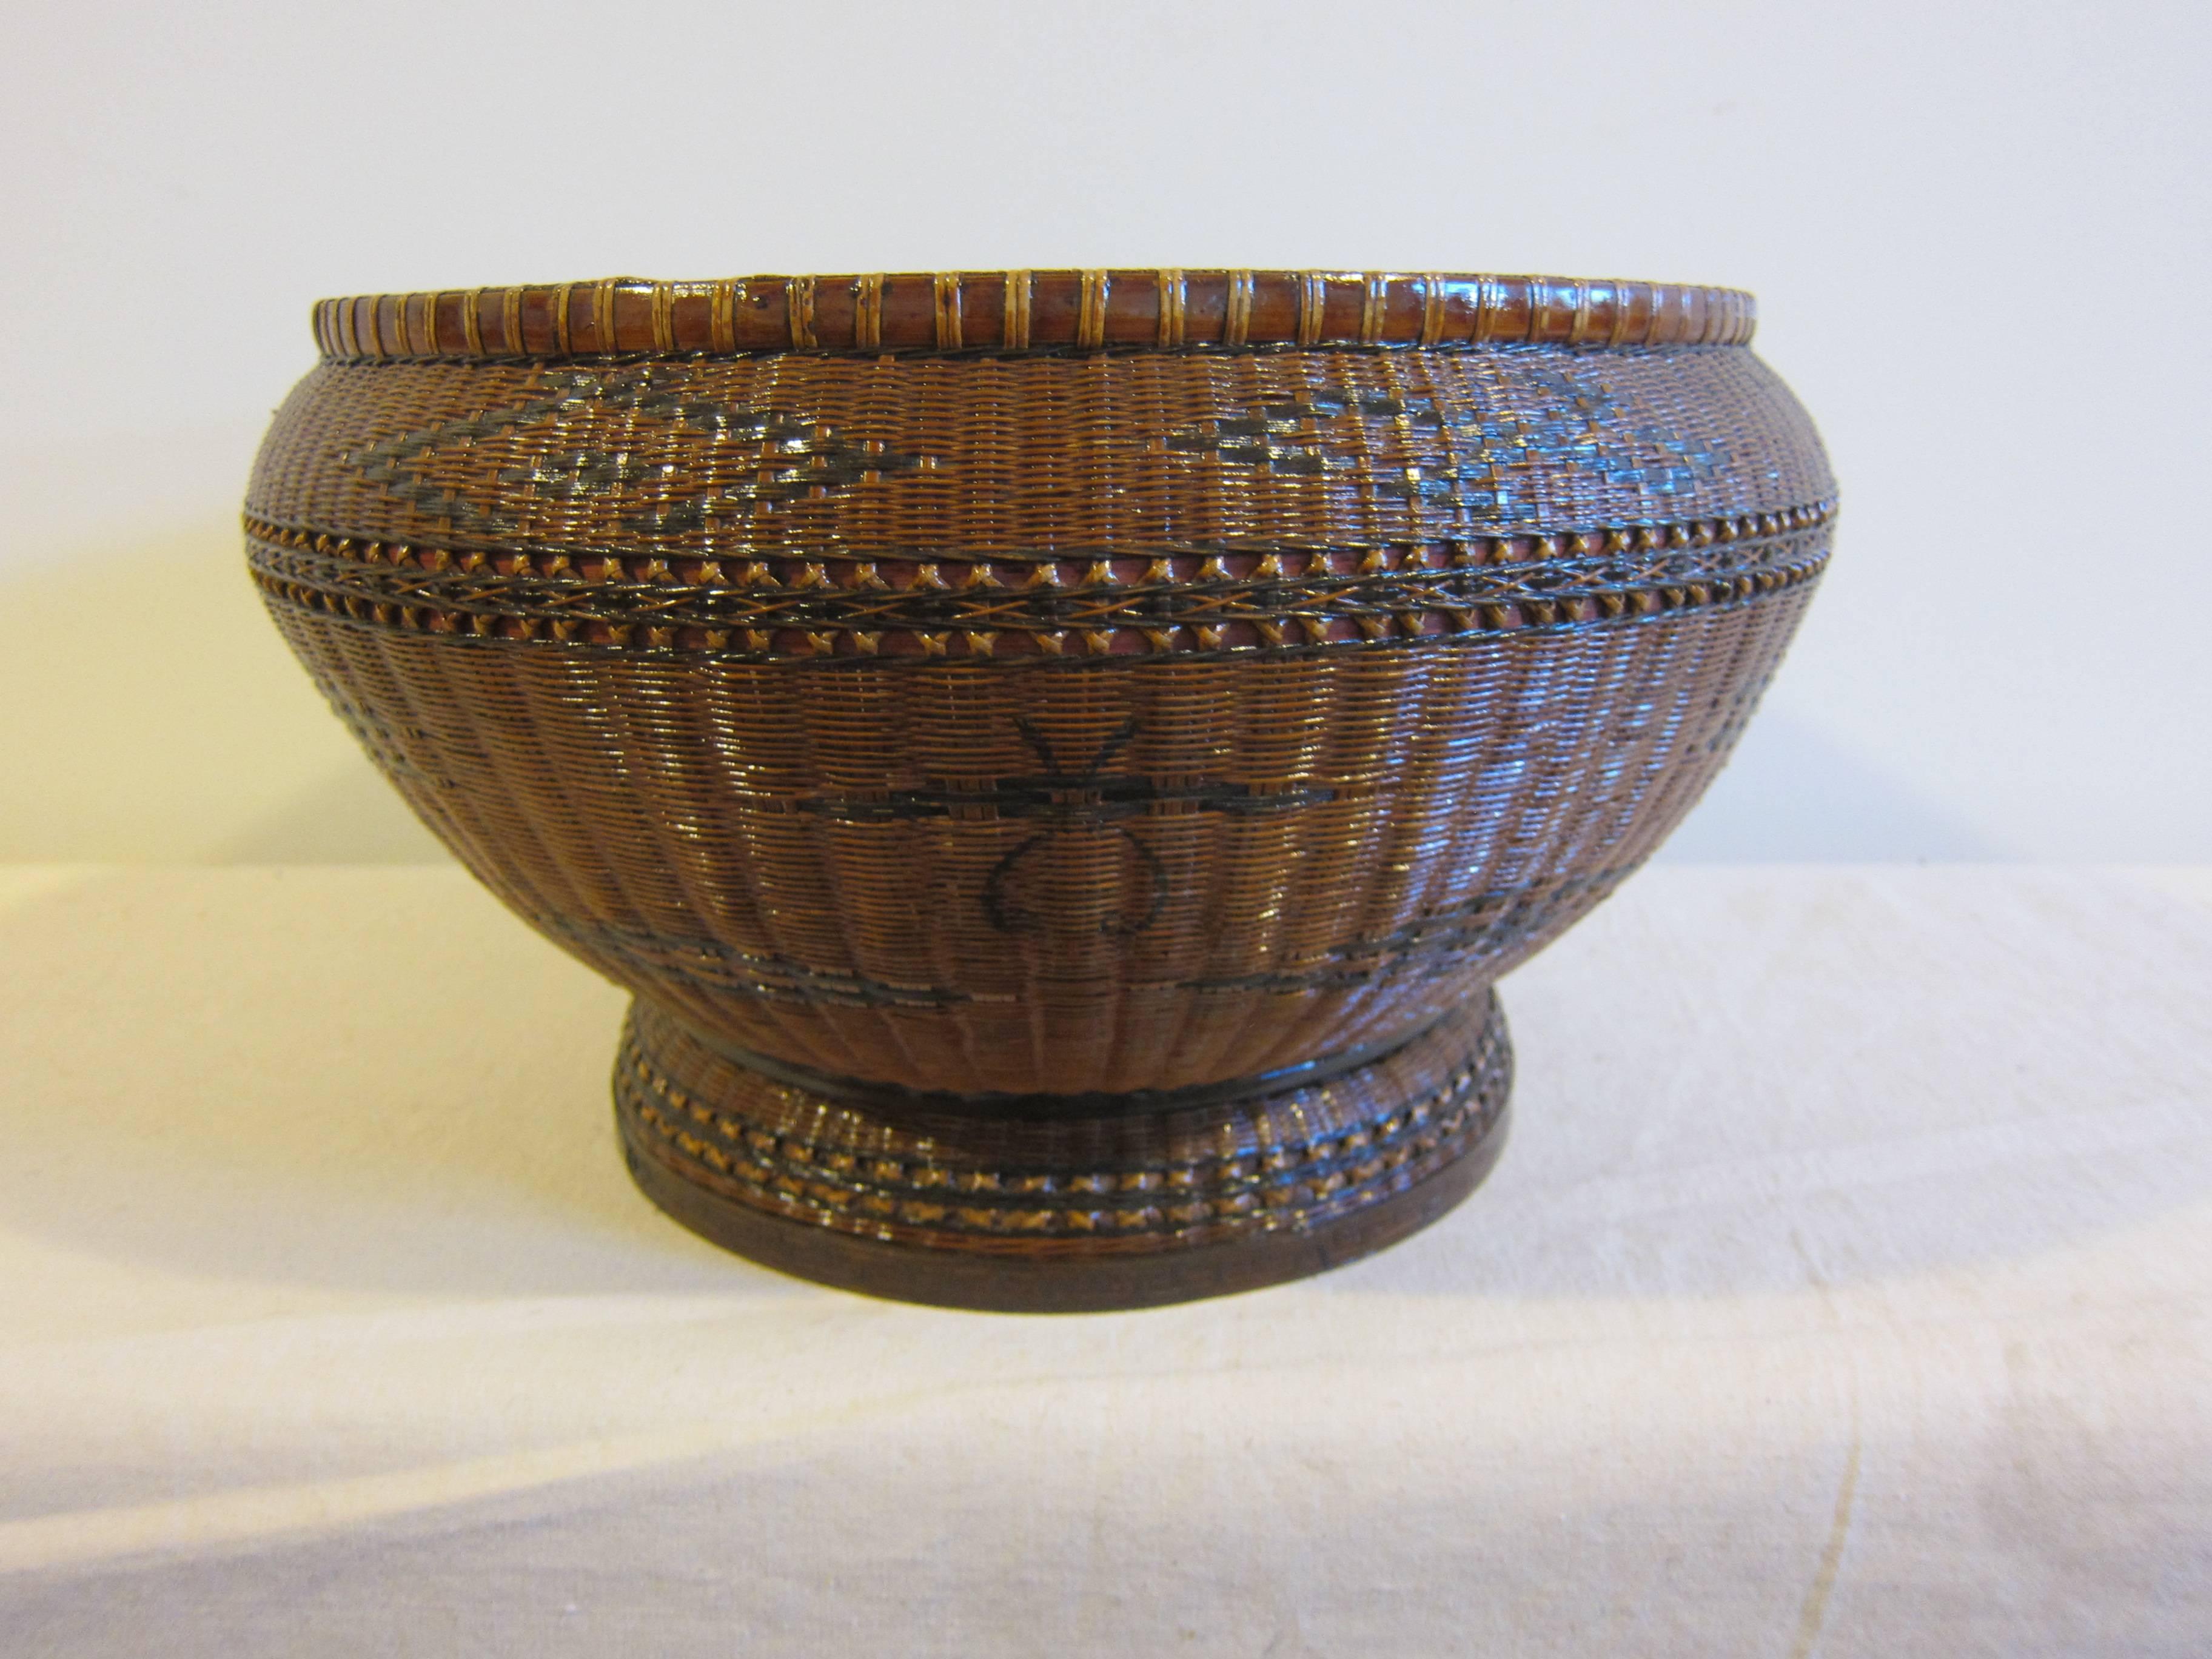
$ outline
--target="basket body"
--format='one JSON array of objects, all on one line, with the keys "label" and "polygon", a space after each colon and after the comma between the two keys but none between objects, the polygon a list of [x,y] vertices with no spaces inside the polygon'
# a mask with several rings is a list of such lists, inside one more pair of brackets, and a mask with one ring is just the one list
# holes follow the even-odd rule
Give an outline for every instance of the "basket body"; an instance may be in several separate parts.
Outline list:
[{"label": "basket body", "polygon": [[1117,1115],[1289,1087],[1389,1054],[1462,1009],[1633,871],[1698,797],[1771,676],[1828,553],[1833,484],[1804,412],[1747,348],[1748,303],[1717,291],[1468,278],[1103,271],[587,286],[338,301],[317,313],[326,356],[277,414],[246,502],[250,562],[276,623],[334,706],[427,823],[515,911],[723,1059],[801,1089],[933,1098],[977,1116]]}]

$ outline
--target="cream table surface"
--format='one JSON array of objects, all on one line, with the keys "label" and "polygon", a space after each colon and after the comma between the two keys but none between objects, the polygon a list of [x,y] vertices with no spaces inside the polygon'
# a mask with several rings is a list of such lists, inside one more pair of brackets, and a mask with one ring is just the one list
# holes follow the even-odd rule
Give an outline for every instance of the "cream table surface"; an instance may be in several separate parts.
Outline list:
[{"label": "cream table surface", "polygon": [[623,1174],[605,1091],[620,995],[528,934],[450,867],[0,870],[0,1652],[21,1654],[1325,1654],[2200,1655],[2212,1650],[2212,872],[1655,867],[1504,988],[1521,1058],[1514,1139],[1492,1180],[1446,1222],[1393,1251],[1317,1280],[1220,1302],[1127,1316],[1019,1318],[921,1310],[811,1287],[722,1255],[660,1218]]}]

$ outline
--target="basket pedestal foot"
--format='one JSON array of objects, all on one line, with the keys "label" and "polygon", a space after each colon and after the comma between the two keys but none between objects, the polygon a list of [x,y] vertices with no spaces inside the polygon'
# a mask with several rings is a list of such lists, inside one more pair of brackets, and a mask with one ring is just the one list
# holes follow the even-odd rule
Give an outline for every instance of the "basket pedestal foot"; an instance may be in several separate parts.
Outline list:
[{"label": "basket pedestal foot", "polygon": [[1141,1307],[1240,1291],[1315,1273],[1388,1246],[1438,1218],[1469,1193],[1495,1162],[1504,1137],[1512,1060],[1502,1012],[1487,993],[1387,1054],[1317,1080],[1261,1079],[1246,1096],[1216,1089],[1128,1097],[952,1097],[755,1069],[642,1000],[632,1006],[615,1074],[616,1108],[630,1170],[641,1189],[672,1218],[718,1244],[779,1270],[858,1291],[921,1303],[1006,1311],[1076,1311]]}]

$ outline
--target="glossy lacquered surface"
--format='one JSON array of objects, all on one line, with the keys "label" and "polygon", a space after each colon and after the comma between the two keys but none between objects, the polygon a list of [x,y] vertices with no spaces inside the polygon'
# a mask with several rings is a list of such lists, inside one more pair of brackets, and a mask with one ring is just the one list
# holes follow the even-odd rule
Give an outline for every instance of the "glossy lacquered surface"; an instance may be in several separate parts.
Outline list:
[{"label": "glossy lacquered surface", "polygon": [[[649,1049],[653,1019],[872,1123],[912,1095],[953,1097],[981,1123],[1107,1097],[1150,1146],[1189,1091],[1252,1104],[1296,1067],[1400,1051],[1490,1006],[1488,988],[1633,871],[1699,794],[1748,717],[1828,556],[1834,486],[1804,412],[1747,349],[1748,305],[1636,284],[1289,273],[1094,272],[580,286],[468,297],[457,342],[441,295],[319,311],[327,361],[278,413],[246,506],[252,568],[287,639],[422,818],[526,921],[638,994]],[[981,1236],[939,1218],[894,1241],[866,1184],[790,1191],[663,1135],[659,1168],[779,1224],[899,1249],[1103,1260],[1107,1236]],[[670,1076],[742,1142],[782,1109],[741,1075]],[[1225,1249],[1212,1212],[1146,1231],[1147,1249]],[[786,334],[756,346],[730,307],[774,291]],[[1331,1086],[1382,1120],[1384,1068]],[[1063,1147],[1025,1169],[1055,1193],[1080,1170]],[[1237,1146],[1261,1158],[1291,1143],[1248,1122]],[[1259,1228],[1296,1234],[1322,1224],[1294,1204]],[[973,309],[995,282],[1000,334]]]},{"label": "glossy lacquered surface", "polygon": [[758,276],[684,283],[612,278],[589,283],[348,297],[320,302],[313,315],[318,342],[328,356],[352,360],[529,358],[633,352],[730,354],[737,351],[1030,350],[1340,344],[1451,347],[1506,343],[1604,346],[1747,343],[1756,324],[1753,296],[1740,290],[1681,284],[1444,273],[1139,269]]}]

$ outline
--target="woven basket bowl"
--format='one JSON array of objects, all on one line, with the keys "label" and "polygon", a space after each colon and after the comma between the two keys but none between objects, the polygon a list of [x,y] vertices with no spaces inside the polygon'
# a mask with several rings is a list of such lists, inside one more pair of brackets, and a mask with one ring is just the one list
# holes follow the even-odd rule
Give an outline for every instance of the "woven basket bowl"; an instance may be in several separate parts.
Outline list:
[{"label": "woven basket bowl", "polygon": [[1423,275],[1118,270],[598,283],[361,297],[316,307],[321,360],[276,415],[246,504],[250,566],[276,623],[333,706],[427,824],[518,915],[637,996],[617,1069],[617,1111],[639,1182],[687,1224],[777,1266],[893,1295],[994,1308],[1114,1306],[1208,1294],[1313,1271],[1419,1226],[1472,1187],[1501,1139],[1510,1055],[1490,987],[1636,869],[1711,781],[1773,671],[1828,554],[1834,487],[1809,419],[1751,350],[1748,295],[1677,285]]}]

